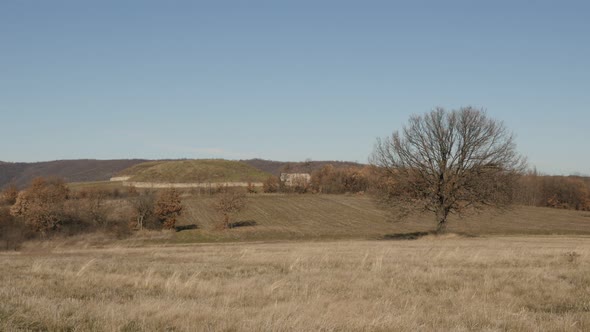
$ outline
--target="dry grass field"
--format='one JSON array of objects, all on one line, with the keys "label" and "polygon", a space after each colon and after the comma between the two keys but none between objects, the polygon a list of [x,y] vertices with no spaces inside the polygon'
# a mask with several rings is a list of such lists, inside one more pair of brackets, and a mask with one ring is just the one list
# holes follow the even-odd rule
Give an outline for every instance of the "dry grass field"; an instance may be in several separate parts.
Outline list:
[{"label": "dry grass field", "polygon": [[[239,227],[226,232],[219,232],[214,229],[221,218],[212,207],[215,198],[208,195],[184,197],[183,202],[185,208],[179,224],[195,224],[199,229],[179,232],[173,235],[173,241],[178,243],[227,241],[317,239],[378,239],[394,234],[432,231],[435,227],[434,215],[430,214],[415,215],[402,222],[393,221],[385,210],[378,208],[370,197],[351,195],[305,195],[257,194],[249,196],[246,210],[235,216],[233,220],[247,227]],[[471,235],[501,235],[532,234],[541,235],[590,234],[590,212],[519,206],[507,211],[491,211],[459,217],[453,215],[449,221],[449,232]]]},{"label": "dry grass field", "polygon": [[75,331],[438,331],[590,331],[590,239],[585,237],[536,236],[524,237],[489,237],[467,238],[451,235],[439,238],[429,236],[413,241],[354,241],[198,244],[165,246],[88,248],[28,246],[20,252],[0,252],[0,330]]},{"label": "dry grass field", "polygon": [[116,240],[97,233],[43,242],[28,242],[19,252],[0,252],[0,331],[417,331],[590,331],[590,215],[585,212],[519,206],[503,213],[489,212],[450,220],[449,230],[455,234],[439,237],[428,235],[415,240],[383,240],[395,235],[432,230],[435,224],[431,215],[416,215],[404,222],[387,222],[388,214],[365,196],[256,194],[248,196],[247,208],[232,219],[241,226],[228,230],[215,229],[220,217],[212,207],[215,198],[208,195],[184,195],[185,210],[179,224],[194,225],[198,228],[176,232],[142,232],[124,240]]}]

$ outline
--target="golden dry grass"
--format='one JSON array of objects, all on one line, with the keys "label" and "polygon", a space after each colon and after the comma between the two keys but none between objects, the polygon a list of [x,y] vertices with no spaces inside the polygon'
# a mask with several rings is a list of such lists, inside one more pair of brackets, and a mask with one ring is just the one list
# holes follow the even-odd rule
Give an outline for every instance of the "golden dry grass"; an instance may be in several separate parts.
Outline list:
[{"label": "golden dry grass", "polygon": [[355,241],[216,244],[172,246],[85,248],[78,247],[44,248],[27,247],[20,253],[0,253],[0,330],[103,331],[471,331],[590,331],[590,239],[585,237],[491,237],[465,238],[451,235],[441,238],[427,237],[414,241]]}]

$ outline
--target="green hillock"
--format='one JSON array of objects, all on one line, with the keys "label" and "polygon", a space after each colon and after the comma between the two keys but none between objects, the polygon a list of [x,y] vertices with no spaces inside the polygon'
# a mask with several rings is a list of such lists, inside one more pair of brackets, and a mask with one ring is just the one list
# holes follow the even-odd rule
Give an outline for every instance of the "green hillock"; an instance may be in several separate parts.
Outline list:
[{"label": "green hillock", "polygon": [[130,176],[130,181],[143,182],[174,183],[210,183],[233,182],[262,182],[271,175],[259,170],[242,162],[219,159],[201,159],[199,160],[152,161],[135,165],[119,173],[118,176]]}]

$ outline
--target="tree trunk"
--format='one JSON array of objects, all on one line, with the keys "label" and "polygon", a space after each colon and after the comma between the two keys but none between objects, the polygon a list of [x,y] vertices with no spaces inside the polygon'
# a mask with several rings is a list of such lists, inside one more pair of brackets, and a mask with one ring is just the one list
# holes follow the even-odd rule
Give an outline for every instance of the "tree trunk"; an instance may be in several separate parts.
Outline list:
[{"label": "tree trunk", "polygon": [[447,220],[448,212],[447,212],[443,209],[442,209],[436,213],[436,220],[437,224],[436,233],[438,234],[442,234],[446,233],[447,229]]},{"label": "tree trunk", "polygon": [[231,225],[230,226],[229,218],[229,214],[225,213],[227,214],[224,214],[224,225],[225,229],[229,229]]}]

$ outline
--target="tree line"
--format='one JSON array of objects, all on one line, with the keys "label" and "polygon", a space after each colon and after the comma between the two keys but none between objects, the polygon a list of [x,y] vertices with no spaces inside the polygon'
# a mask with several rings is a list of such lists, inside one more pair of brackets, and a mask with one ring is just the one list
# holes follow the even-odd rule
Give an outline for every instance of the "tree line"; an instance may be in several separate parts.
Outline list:
[{"label": "tree line", "polygon": [[[42,239],[54,236],[69,236],[77,234],[100,231],[115,238],[124,238],[134,231],[149,230],[179,230],[177,223],[184,210],[181,192],[173,188],[155,191],[147,190],[140,191],[131,186],[124,192],[117,188],[111,190],[103,189],[93,189],[71,190],[63,179],[39,177],[31,181],[30,185],[21,191],[14,185],[7,186],[0,194],[0,249],[17,249],[23,241],[38,238]],[[219,229],[230,228],[234,225],[230,220],[231,216],[243,209],[246,204],[246,193],[226,187],[219,187],[216,192],[213,207],[219,214]]]},{"label": "tree line", "polygon": [[[544,175],[534,170],[523,172],[515,181],[515,186],[509,196],[510,200],[519,205],[588,211],[590,207],[590,178],[579,176],[558,176]],[[364,194],[373,195],[384,187],[391,187],[392,184],[387,183],[388,178],[378,171],[379,169],[371,165],[360,167],[346,167],[338,168],[329,164],[311,173],[311,180],[296,182],[290,188],[280,181],[279,177],[271,176],[264,182],[261,191],[265,193],[301,193],[324,194]],[[249,192],[254,194],[258,190],[252,187]]]},{"label": "tree line", "polygon": [[590,211],[590,178],[578,176],[556,176],[542,175],[533,170],[528,172],[519,179],[515,196],[515,202],[522,205],[563,209],[570,209],[584,211]]}]

